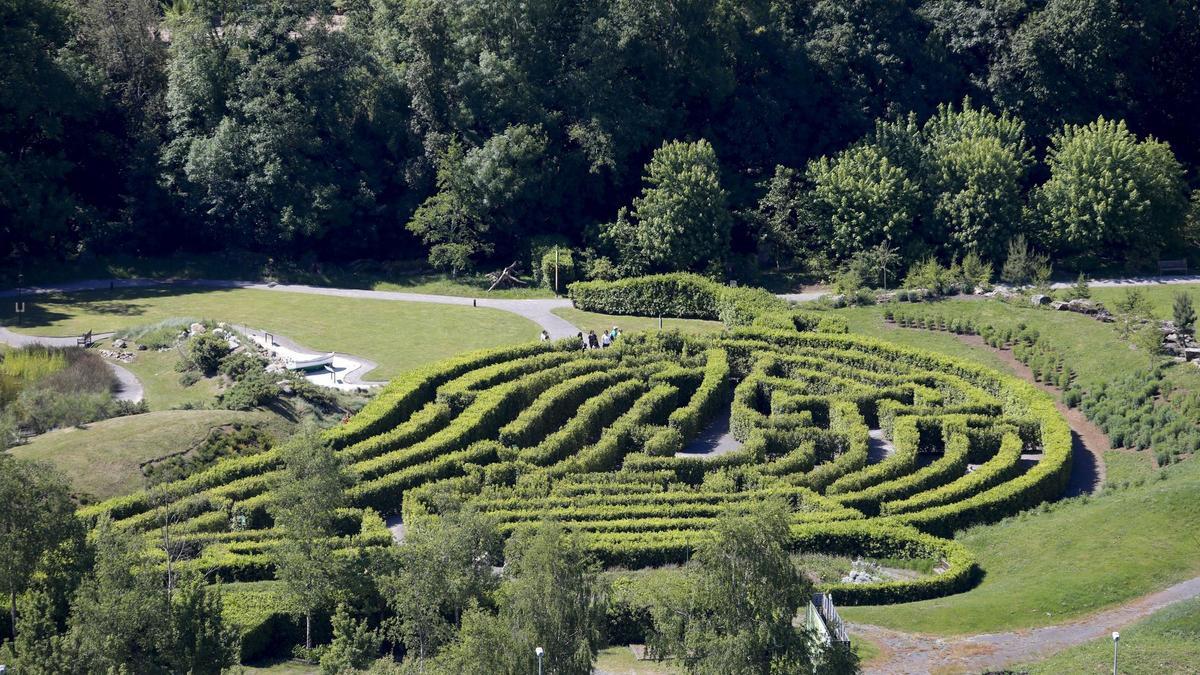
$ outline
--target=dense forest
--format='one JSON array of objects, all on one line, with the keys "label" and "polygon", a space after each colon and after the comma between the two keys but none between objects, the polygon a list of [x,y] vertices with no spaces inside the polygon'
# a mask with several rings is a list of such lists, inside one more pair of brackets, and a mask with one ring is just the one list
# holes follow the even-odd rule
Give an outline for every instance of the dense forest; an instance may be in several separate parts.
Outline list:
[{"label": "dense forest", "polygon": [[818,259],[835,263],[882,242],[911,262],[932,254],[948,262],[971,251],[997,263],[1016,234],[1070,267],[1140,268],[1191,250],[1197,209],[1191,188],[1200,150],[1200,5],[1186,0],[523,0],[362,0],[241,3],[207,0],[1,0],[0,95],[0,260],[236,249],[335,260],[421,258],[454,272],[515,257],[539,237],[555,236],[576,248],[590,277],[680,269],[737,277],[744,269]]}]

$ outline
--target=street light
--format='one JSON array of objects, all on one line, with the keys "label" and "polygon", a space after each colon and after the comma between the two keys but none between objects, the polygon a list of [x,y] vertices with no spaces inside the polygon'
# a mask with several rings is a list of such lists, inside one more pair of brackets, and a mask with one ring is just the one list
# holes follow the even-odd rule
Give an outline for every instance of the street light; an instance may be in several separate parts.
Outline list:
[{"label": "street light", "polygon": [[543,648],[539,646],[534,650],[538,660],[538,674],[542,675],[543,669],[542,663],[544,654]]},{"label": "street light", "polygon": [[1113,675],[1117,675],[1118,669],[1118,652],[1119,632],[1114,631],[1112,634],[1113,646]]}]

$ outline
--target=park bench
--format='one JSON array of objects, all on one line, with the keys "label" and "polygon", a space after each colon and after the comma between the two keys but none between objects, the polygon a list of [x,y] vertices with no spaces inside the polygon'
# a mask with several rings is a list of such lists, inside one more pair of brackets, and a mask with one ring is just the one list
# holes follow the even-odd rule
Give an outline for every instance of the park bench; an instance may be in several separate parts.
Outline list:
[{"label": "park bench", "polygon": [[92,335],[92,331],[90,329],[88,332],[76,339],[77,346],[86,348],[90,347],[93,343]]},{"label": "park bench", "polygon": [[1176,260],[1158,260],[1159,274],[1174,273],[1186,274],[1188,270],[1186,258]]}]

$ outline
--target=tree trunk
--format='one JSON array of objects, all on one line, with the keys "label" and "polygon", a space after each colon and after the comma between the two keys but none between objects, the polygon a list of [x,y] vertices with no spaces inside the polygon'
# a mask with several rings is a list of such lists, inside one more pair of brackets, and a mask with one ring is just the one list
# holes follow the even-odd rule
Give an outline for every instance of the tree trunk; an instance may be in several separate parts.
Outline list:
[{"label": "tree trunk", "polygon": [[15,602],[16,596],[15,590],[10,591],[10,608],[11,630],[12,637],[15,642],[17,635],[17,615]]},{"label": "tree trunk", "polygon": [[306,650],[312,650],[311,633],[311,621],[312,615],[309,611],[306,615],[306,628],[305,626],[306,633]]}]

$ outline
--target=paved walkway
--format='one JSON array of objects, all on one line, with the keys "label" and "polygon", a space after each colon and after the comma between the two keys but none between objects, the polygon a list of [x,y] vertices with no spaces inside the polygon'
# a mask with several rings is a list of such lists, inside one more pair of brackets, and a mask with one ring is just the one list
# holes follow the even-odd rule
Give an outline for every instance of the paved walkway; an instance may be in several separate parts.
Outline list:
[{"label": "paved walkway", "polygon": [[676,453],[675,457],[709,459],[730,453],[741,448],[743,444],[734,438],[730,429],[730,412],[727,407],[719,416],[681,451]]},{"label": "paved walkway", "polygon": [[953,637],[943,637],[901,632],[870,625],[849,624],[848,628],[854,636],[867,637],[884,647],[884,653],[866,668],[864,672],[891,675],[925,673],[974,673],[998,670],[1017,664],[1037,661],[1070,647],[1107,636],[1171,604],[1200,596],[1200,577],[1196,577],[1123,605],[1063,624],[1024,630]]},{"label": "paved walkway", "polygon": [[[375,381],[362,379],[366,374],[376,368],[378,364],[364,357],[340,352],[333,352],[334,358],[332,365],[336,372],[335,382],[331,383],[329,377],[323,372],[305,376],[309,381],[320,386],[328,386],[341,389],[356,389],[362,387],[373,387],[386,385],[386,381]],[[328,354],[304,346],[278,333],[270,333],[272,341],[269,345],[266,338],[267,332],[242,325],[236,325],[232,328],[244,334],[259,345],[271,351],[280,351],[283,355],[298,356],[311,356]]]},{"label": "paved walkway", "polygon": [[[175,286],[195,288],[246,289],[352,298],[485,307],[513,313],[533,321],[549,332],[553,339],[575,336],[580,331],[573,324],[552,313],[552,309],[573,307],[573,303],[567,298],[539,299],[499,299],[483,297],[475,298],[415,293],[358,289],[333,288],[295,284],[275,284],[245,281],[203,279],[183,280],[122,279],[118,280],[87,280],[44,286],[28,287],[22,290],[27,294],[52,293],[68,293],[93,290],[140,288],[160,286]],[[0,291],[0,298],[15,297],[16,290]]]},{"label": "paved walkway", "polygon": [[[15,347],[38,345],[50,347],[77,347],[77,337],[46,337],[32,336],[13,332],[0,325],[0,343]],[[114,399],[135,403],[142,401],[144,397],[144,387],[138,378],[129,370],[119,365],[106,361],[118,382],[118,386],[114,393]],[[93,339],[100,340],[111,337],[112,333],[93,334]]]},{"label": "paved walkway", "polygon": [[894,446],[885,436],[881,429],[870,429],[868,435],[868,464],[875,464],[883,461],[895,452]]}]

